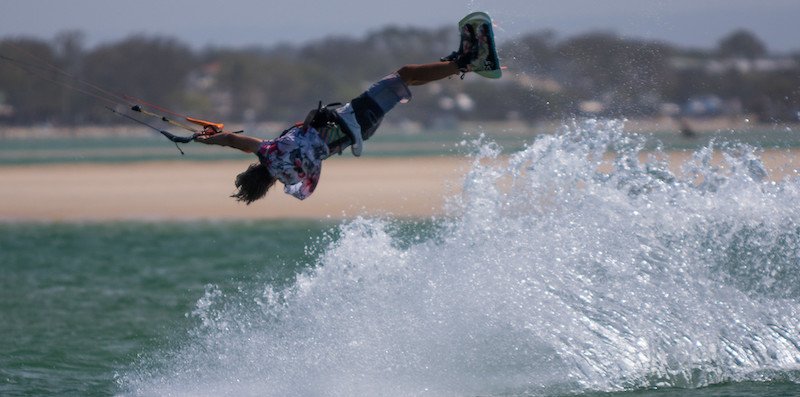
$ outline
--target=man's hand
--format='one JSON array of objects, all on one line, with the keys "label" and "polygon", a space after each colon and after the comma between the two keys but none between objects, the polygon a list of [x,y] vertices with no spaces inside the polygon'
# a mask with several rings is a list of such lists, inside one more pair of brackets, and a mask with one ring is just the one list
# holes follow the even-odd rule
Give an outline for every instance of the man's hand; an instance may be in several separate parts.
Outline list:
[{"label": "man's hand", "polygon": [[205,144],[212,145],[230,146],[229,142],[231,133],[227,132],[215,132],[211,134],[206,134],[204,130],[204,133],[196,137],[195,141]]},{"label": "man's hand", "polygon": [[203,129],[202,135],[214,135],[222,132],[222,130],[213,125],[205,125]]}]

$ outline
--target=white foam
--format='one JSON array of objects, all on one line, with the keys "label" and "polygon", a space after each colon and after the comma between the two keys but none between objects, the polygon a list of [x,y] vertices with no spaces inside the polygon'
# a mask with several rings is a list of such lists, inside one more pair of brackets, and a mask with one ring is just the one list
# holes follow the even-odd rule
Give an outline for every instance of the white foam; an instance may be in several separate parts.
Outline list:
[{"label": "white foam", "polygon": [[[590,390],[616,390],[660,386],[696,387],[726,381],[781,378],[796,379],[800,360],[798,259],[800,232],[797,207],[800,191],[797,181],[767,182],[760,160],[752,148],[735,147],[728,151],[727,168],[714,167],[708,160],[712,149],[699,150],[683,174],[673,175],[662,162],[639,163],[640,139],[623,134],[621,122],[589,120],[573,123],[557,134],[538,137],[529,147],[504,159],[495,144],[478,143],[474,164],[463,180],[463,195],[449,200],[450,217],[440,221],[435,237],[400,243],[387,220],[357,219],[342,225],[339,238],[320,248],[318,263],[287,289],[275,290],[270,286],[228,297],[211,286],[194,313],[201,323],[185,344],[155,363],[144,363],[121,378],[122,388],[138,395],[207,396],[390,396],[553,395]],[[597,172],[604,154],[613,149],[618,154],[611,174]]]}]

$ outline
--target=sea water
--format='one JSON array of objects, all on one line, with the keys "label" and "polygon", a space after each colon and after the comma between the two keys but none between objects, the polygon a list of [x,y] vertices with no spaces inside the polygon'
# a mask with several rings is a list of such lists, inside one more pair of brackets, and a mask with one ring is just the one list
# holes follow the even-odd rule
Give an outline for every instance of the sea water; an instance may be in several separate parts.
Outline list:
[{"label": "sea water", "polygon": [[44,223],[0,224],[0,396],[110,396],[120,391],[114,376],[128,370],[142,353],[168,351],[173,342],[183,340],[187,328],[193,327],[194,319],[186,316],[211,282],[222,290],[235,290],[246,283],[279,285],[288,282],[299,269],[306,266],[304,245],[331,227],[331,223],[274,221],[270,222],[226,222],[146,223],[124,222],[56,224]]},{"label": "sea water", "polygon": [[[359,217],[336,226],[278,226],[223,224],[157,227],[155,243],[149,226],[135,225],[128,245],[101,232],[88,247],[78,240],[70,266],[122,267],[117,276],[126,281],[145,279],[136,287],[157,292],[149,300],[111,277],[100,278],[99,296],[81,296],[76,308],[96,302],[119,302],[119,314],[100,303],[96,315],[108,323],[128,322],[136,326],[129,336],[111,326],[114,336],[95,331],[102,346],[110,346],[101,371],[62,365],[92,358],[92,344],[77,333],[67,337],[43,331],[38,342],[46,345],[51,337],[84,346],[84,352],[68,351],[38,359],[33,370],[18,360],[1,375],[19,384],[47,377],[58,380],[89,374],[84,381],[99,384],[89,392],[137,396],[555,396],[575,394],[733,396],[797,395],[800,391],[800,217],[796,204],[800,196],[800,182],[794,176],[774,182],[754,147],[712,141],[679,170],[669,168],[659,152],[642,160],[644,138],[624,133],[621,122],[589,120],[570,123],[557,133],[537,137],[521,150],[504,154],[498,145],[480,139],[462,144],[472,155],[473,165],[460,182],[463,192],[447,201],[447,216],[417,222]],[[155,258],[154,252],[169,252],[154,265],[137,270],[139,256]],[[65,283],[91,284],[93,275],[64,273]],[[56,297],[62,283],[55,279],[44,291]],[[138,322],[125,317],[125,313],[147,319]],[[129,301],[117,288],[139,298]],[[19,354],[38,355],[33,346]],[[22,260],[38,263],[34,252]],[[107,243],[125,254],[107,252]],[[86,254],[90,246],[106,254]],[[25,390],[8,383],[4,390]],[[189,235],[177,242],[168,236]],[[68,374],[52,375],[48,367]],[[126,280],[125,271],[139,276]]]}]

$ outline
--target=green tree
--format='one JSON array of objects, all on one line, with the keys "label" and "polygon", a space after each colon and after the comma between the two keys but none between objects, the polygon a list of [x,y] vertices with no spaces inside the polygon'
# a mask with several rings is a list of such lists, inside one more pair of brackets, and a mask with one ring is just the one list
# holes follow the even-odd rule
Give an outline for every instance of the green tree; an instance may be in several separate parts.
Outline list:
[{"label": "green tree", "polygon": [[[84,55],[85,55],[83,47],[84,35],[81,31],[64,31],[55,37],[52,45],[57,61],[62,67],[63,71],[72,76],[79,77],[82,72]],[[68,89],[62,89],[60,99],[62,105],[58,119],[64,124],[73,126],[85,121],[81,110],[91,105],[91,99],[74,90]]]},{"label": "green tree", "polygon": [[741,29],[733,32],[720,40],[718,47],[719,54],[724,57],[741,57],[749,59],[755,59],[767,55],[767,47],[756,35],[749,31]]},{"label": "green tree", "polygon": [[86,79],[112,92],[136,97],[174,109],[181,110],[186,78],[196,66],[195,56],[189,48],[175,40],[156,37],[134,36],[119,42],[101,46],[88,53],[84,61],[84,75]]},{"label": "green tree", "polygon": [[57,117],[61,112],[65,88],[61,85],[52,82],[62,78],[52,67],[60,68],[59,62],[54,51],[50,45],[43,41],[31,39],[10,39],[0,42],[0,54],[10,57],[16,62],[0,62],[0,90],[4,95],[9,105],[13,107],[13,114],[8,118],[8,122],[28,124],[46,122],[59,122]]},{"label": "green tree", "polygon": [[505,54],[503,61],[513,70],[528,73],[533,73],[542,75],[555,76],[558,62],[560,56],[556,50],[558,44],[555,32],[547,30],[545,31],[537,32],[524,35],[519,39],[504,43],[501,48]]},{"label": "green tree", "polygon": [[672,53],[671,47],[659,43],[621,38],[611,33],[599,32],[579,36],[567,40],[559,45],[557,50],[560,57],[558,67],[561,71],[560,79],[567,90],[567,94],[577,100],[594,99],[602,99],[615,115],[652,112],[654,103],[659,97],[666,83],[665,77],[669,68],[669,59]]}]

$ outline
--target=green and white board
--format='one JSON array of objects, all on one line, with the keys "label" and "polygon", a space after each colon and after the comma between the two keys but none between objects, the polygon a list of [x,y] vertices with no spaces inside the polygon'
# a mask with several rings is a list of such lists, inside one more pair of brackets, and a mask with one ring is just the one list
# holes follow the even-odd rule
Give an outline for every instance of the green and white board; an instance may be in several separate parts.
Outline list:
[{"label": "green and white board", "polygon": [[493,25],[491,17],[484,12],[473,12],[461,19],[458,25],[463,38],[465,33],[471,35],[477,39],[478,47],[478,55],[476,60],[471,63],[471,71],[488,78],[501,78],[502,72],[499,58],[497,54],[493,30]]}]

